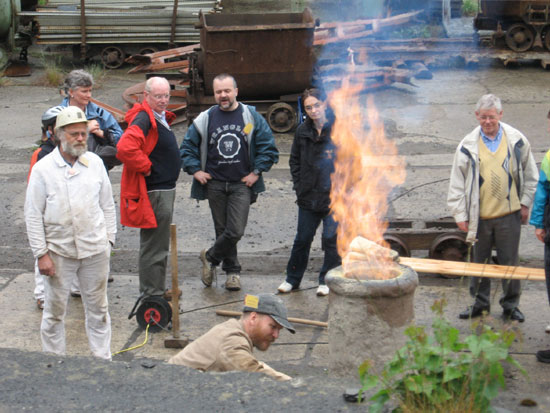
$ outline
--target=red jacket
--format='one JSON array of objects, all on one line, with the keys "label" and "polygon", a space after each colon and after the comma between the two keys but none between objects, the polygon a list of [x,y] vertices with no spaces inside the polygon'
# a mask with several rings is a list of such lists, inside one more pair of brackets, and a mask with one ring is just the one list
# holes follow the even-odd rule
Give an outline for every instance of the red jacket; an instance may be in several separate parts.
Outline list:
[{"label": "red jacket", "polygon": [[[121,181],[120,208],[121,224],[128,227],[145,228],[157,228],[156,218],[148,197],[145,176],[150,171],[152,164],[148,157],[157,144],[158,138],[157,124],[152,111],[146,101],[144,102],[135,104],[126,114],[125,119],[129,126],[122,135],[117,145],[117,157],[123,164],[123,169]],[[146,111],[151,122],[149,133],[145,137],[141,128],[130,124],[140,111]],[[169,124],[177,117],[171,112],[166,111],[166,119]]]}]

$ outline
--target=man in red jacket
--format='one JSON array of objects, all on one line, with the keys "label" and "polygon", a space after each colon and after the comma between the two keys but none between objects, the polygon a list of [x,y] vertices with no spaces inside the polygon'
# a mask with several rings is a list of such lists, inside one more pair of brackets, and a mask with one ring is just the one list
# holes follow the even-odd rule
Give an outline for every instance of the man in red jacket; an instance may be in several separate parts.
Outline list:
[{"label": "man in red jacket", "polygon": [[127,113],[125,118],[129,126],[124,133],[117,145],[117,158],[124,164],[121,182],[121,225],[140,228],[139,275],[141,293],[146,296],[162,296],[165,292],[165,280],[170,233],[175,195],[175,188],[181,167],[181,160],[175,135],[169,126],[176,116],[166,110],[170,97],[170,86],[167,80],[161,77],[152,77],[146,82],[143,102],[134,105]]}]

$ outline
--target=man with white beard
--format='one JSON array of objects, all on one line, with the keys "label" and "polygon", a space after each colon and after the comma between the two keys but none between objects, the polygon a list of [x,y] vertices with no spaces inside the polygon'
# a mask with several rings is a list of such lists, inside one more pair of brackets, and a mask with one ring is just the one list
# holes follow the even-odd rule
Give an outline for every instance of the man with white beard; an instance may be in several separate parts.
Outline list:
[{"label": "man with white beard", "polygon": [[34,166],[30,175],[25,204],[25,217],[29,242],[40,271],[45,277],[45,304],[41,326],[42,347],[44,351],[63,355],[66,351],[64,321],[71,284],[74,278],[78,278],[85,312],[87,337],[92,354],[97,357],[110,360],[111,323],[108,311],[107,284],[111,246],[115,243],[116,217],[111,185],[102,161],[96,154],[87,151],[88,128],[85,113],[75,106],[68,106],[57,115],[55,133],[61,144]]}]

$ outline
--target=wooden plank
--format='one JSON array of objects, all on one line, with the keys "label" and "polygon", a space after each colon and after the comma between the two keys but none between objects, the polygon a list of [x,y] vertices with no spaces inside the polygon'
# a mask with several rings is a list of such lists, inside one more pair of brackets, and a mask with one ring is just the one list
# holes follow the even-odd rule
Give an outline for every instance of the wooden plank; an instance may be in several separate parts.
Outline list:
[{"label": "wooden plank", "polygon": [[435,273],[458,276],[470,276],[507,279],[516,280],[522,280],[545,281],[545,276],[544,269],[540,268],[534,268],[515,266],[517,267],[500,265],[450,261],[405,257],[399,257],[399,262],[404,265],[411,267],[418,272]]}]

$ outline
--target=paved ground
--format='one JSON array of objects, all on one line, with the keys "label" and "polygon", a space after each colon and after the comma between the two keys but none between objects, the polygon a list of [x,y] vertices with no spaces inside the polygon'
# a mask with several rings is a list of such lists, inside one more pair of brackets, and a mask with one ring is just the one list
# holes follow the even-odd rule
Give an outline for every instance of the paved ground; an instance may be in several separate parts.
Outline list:
[{"label": "paved ground", "polygon": [[[162,364],[175,352],[163,346],[169,332],[154,334],[142,348],[116,356],[113,363],[104,363],[88,358],[80,300],[71,299],[67,322],[68,358],[50,357],[40,353],[39,327],[40,315],[33,301],[32,257],[26,240],[22,208],[28,162],[33,144],[39,135],[39,117],[44,110],[61,101],[54,88],[42,86],[38,59],[34,59],[34,69],[32,78],[14,79],[0,88],[0,121],[4,128],[0,140],[0,177],[3,189],[0,198],[0,218],[4,224],[0,236],[0,312],[3,316],[4,334],[0,343],[0,384],[0,412],[40,407],[44,411],[89,409],[114,410],[145,410],[155,406],[194,410],[256,410],[295,409],[344,410],[354,408],[342,401],[341,393],[355,380],[332,377],[328,371],[327,335],[325,329],[300,326],[296,335],[283,333],[278,343],[258,357],[298,379],[294,383],[280,384],[245,374],[206,375]],[[375,94],[375,101],[385,122],[387,134],[396,141],[407,162],[407,181],[393,193],[392,217],[421,220],[441,218],[449,215],[445,205],[447,182],[454,149],[461,138],[475,126],[473,108],[480,95],[489,92],[501,95],[504,105],[504,120],[522,130],[529,137],[538,162],[548,148],[546,117],[548,110],[550,73],[528,65],[518,70],[506,70],[498,66],[471,71],[448,69],[435,72],[432,80],[415,81],[419,87],[395,86]],[[204,289],[200,282],[198,252],[212,241],[213,231],[208,205],[188,199],[191,180],[183,174],[178,182],[175,221],[178,226],[179,275],[183,290],[181,324],[185,337],[195,338],[223,319],[213,313],[216,308],[238,310],[245,293],[274,291],[280,283],[295,231],[296,209],[284,155],[280,164],[266,176],[268,190],[252,209],[246,235],[239,244],[244,268],[242,292],[230,293],[222,289],[223,275],[216,288]],[[550,347],[550,340],[543,330],[548,321],[548,304],[543,283],[530,283],[525,286],[521,307],[527,318],[526,323],[515,326],[522,338],[512,347],[515,356],[529,373],[529,380],[511,370],[506,372],[509,390],[496,400],[495,405],[513,411],[550,411],[548,367],[536,362],[533,355],[536,350]],[[110,310],[113,321],[113,352],[144,342],[144,333],[127,316],[137,296],[137,261],[138,231],[120,227],[112,262],[115,281],[109,287]],[[464,281],[443,279],[423,274],[415,299],[416,323],[429,326],[432,317],[429,308],[435,299],[448,298],[448,318],[464,333],[469,332],[470,323],[456,319],[456,313],[469,303]],[[315,271],[319,266],[319,244],[316,240],[310,269],[303,284],[304,290],[283,297],[292,316],[326,321],[328,314],[327,299],[315,297]],[[110,73],[94,96],[114,106],[122,106],[121,91],[144,78],[140,75],[127,75],[120,70]],[[524,227],[522,234],[521,257],[525,265],[542,266],[542,245],[535,240],[532,227]],[[528,396],[539,403],[535,410],[519,407],[519,402]],[[118,198],[121,169],[117,167],[110,175]],[[498,294],[496,290],[492,323],[499,324]],[[282,136],[277,138],[283,153],[288,147],[289,138]],[[145,359],[157,364],[152,370],[141,366]],[[185,128],[180,126],[175,129],[181,140]],[[425,256],[427,251],[415,251],[416,255]],[[258,395],[250,391],[259,387]]]}]

